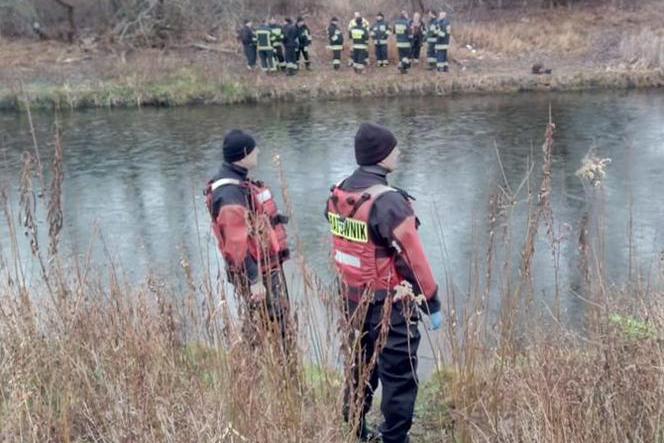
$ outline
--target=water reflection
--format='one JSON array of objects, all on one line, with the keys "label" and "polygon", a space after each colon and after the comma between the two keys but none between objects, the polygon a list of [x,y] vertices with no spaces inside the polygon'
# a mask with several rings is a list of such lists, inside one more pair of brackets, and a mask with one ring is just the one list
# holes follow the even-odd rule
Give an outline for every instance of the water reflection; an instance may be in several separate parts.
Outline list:
[{"label": "water reflection", "polygon": [[[509,185],[516,188],[528,171],[528,156],[540,157],[543,134],[550,108],[557,128],[552,201],[557,221],[571,225],[572,233],[562,244],[562,282],[567,308],[576,312],[578,300],[568,294],[579,287],[577,242],[579,223],[585,209],[581,184],[574,174],[590,146],[597,146],[601,154],[613,160],[606,183],[607,203],[607,273],[616,283],[626,279],[628,254],[627,230],[631,200],[633,208],[635,250],[643,263],[650,263],[664,247],[661,221],[664,217],[664,94],[651,92],[631,93],[533,94],[524,96],[371,100],[367,101],[120,111],[95,110],[58,115],[65,148],[64,247],[71,254],[84,255],[97,228],[104,234],[109,252],[132,278],[139,278],[149,271],[172,281],[183,255],[200,268],[200,257],[215,257],[200,191],[207,177],[217,169],[221,160],[220,140],[225,131],[238,126],[256,134],[264,156],[258,174],[276,187],[278,174],[269,158],[275,153],[281,154],[306,256],[321,274],[327,274],[327,228],[321,212],[330,186],[354,169],[352,142],[359,121],[376,121],[393,128],[402,148],[401,168],[391,179],[417,197],[416,208],[423,221],[422,234],[439,279],[447,273],[461,290],[467,290],[468,271],[474,248],[484,249],[488,197],[495,184],[503,181],[496,154],[497,147]],[[23,114],[0,114],[2,181],[15,190],[18,186],[21,152],[31,146],[27,120]],[[535,265],[539,270],[536,285],[544,300],[552,295],[551,259],[544,235],[539,240]],[[54,117],[49,113],[34,116],[43,158],[48,163]],[[525,228],[525,212],[518,209],[516,227]],[[104,248],[98,244],[92,251],[101,262]],[[523,239],[524,231],[516,230],[513,238]],[[540,169],[538,164],[532,177],[536,184]],[[203,252],[196,232],[203,236]]]}]

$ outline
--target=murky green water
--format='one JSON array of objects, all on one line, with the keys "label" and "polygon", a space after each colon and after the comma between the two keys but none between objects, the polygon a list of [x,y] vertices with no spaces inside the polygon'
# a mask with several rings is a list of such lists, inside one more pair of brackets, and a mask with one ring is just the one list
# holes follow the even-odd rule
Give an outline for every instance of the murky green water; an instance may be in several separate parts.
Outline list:
[{"label": "murky green water", "polygon": [[[220,142],[224,132],[237,126],[256,134],[264,157],[257,175],[278,187],[278,174],[270,159],[273,153],[281,154],[307,260],[324,276],[329,276],[327,256],[327,227],[321,213],[330,185],[354,170],[353,136],[360,121],[377,121],[393,129],[402,147],[401,169],[392,176],[393,183],[410,191],[417,199],[416,208],[423,222],[421,231],[437,276],[443,281],[445,274],[462,293],[467,290],[472,251],[484,251],[489,194],[502,179],[494,145],[498,148],[508,181],[516,187],[528,171],[527,158],[532,151],[536,154],[535,183],[540,169],[540,149],[550,106],[557,127],[552,200],[556,221],[572,229],[561,243],[561,283],[564,305],[570,312],[583,308],[572,292],[579,284],[578,228],[585,206],[582,184],[574,174],[590,146],[596,146],[600,155],[612,159],[606,180],[607,249],[607,274],[615,284],[625,280],[628,269],[628,225],[631,203],[634,219],[634,247],[643,273],[648,277],[664,246],[664,94],[660,91],[625,93],[537,94],[491,97],[369,100],[346,102],[106,111],[98,110],[58,115],[65,148],[65,163],[63,252],[81,258],[88,252],[93,238],[104,238],[91,244],[92,257],[99,264],[107,263],[109,254],[130,278],[140,280],[148,271],[177,286],[181,281],[180,259],[187,256],[197,270],[201,268],[201,255],[214,254],[201,191],[206,180],[221,164]],[[32,148],[27,119],[24,114],[0,113],[0,168],[3,185],[16,194],[23,149]],[[553,272],[545,236],[538,243],[536,286],[544,301],[553,296]],[[54,115],[37,113],[34,117],[43,162],[50,161]],[[524,239],[525,213],[517,210],[515,241]],[[6,229],[2,229],[2,254],[10,255]],[[25,261],[27,275],[38,275],[36,264]],[[29,256],[27,242],[21,246],[23,258]]]}]

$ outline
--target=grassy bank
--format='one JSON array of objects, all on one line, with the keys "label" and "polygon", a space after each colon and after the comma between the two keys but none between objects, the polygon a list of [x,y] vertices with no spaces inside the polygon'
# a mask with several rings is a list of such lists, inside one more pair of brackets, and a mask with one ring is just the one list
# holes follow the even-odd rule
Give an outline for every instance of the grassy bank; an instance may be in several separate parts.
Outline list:
[{"label": "grassy bank", "polygon": [[0,91],[0,109],[10,110],[22,108],[22,103],[27,99],[34,108],[53,109],[77,109],[95,107],[105,107],[178,106],[200,104],[222,104],[280,102],[378,97],[413,96],[445,96],[457,94],[500,94],[533,91],[573,91],[577,90],[655,88],[664,86],[664,70],[582,71],[574,73],[539,76],[528,74],[475,74],[443,76],[439,75],[412,74],[406,78],[395,75],[387,76],[382,75],[357,77],[350,73],[345,74],[344,78],[334,78],[320,74],[292,81],[284,79],[270,79],[256,82],[238,81],[231,78],[211,79],[193,69],[184,69],[177,73],[155,82],[144,82],[136,78],[131,78],[118,82],[102,82],[56,85],[26,85],[23,90]]},{"label": "grassy bank", "polygon": [[[0,46],[0,109],[18,109],[26,98],[34,107],[68,109],[95,107],[175,106],[204,103],[215,104],[278,101],[318,100],[409,95],[431,95],[509,93],[528,91],[564,91],[588,89],[616,89],[660,87],[664,85],[664,11],[658,1],[643,1],[628,9],[597,5],[555,9],[528,8],[484,11],[480,8],[452,14],[453,39],[450,51],[451,71],[448,75],[431,74],[418,66],[405,76],[398,74],[395,65],[398,58],[394,47],[389,48],[392,65],[386,69],[371,67],[365,75],[357,75],[344,65],[339,73],[331,69],[331,53],[325,49],[327,16],[313,14],[308,21],[315,37],[312,49],[313,70],[291,78],[246,71],[242,49],[231,39],[229,29],[220,30],[217,42],[207,42],[194,35],[181,39],[162,49],[108,43],[102,36],[88,38],[74,45],[53,41],[4,40]],[[552,75],[533,75],[530,70],[535,63],[554,70]]]},{"label": "grassy bank", "polygon": [[[0,242],[0,440],[41,441],[191,441],[267,442],[352,441],[349,426],[342,423],[343,379],[348,366],[339,364],[339,355],[350,351],[342,342],[339,296],[312,271],[306,256],[296,247],[297,286],[303,293],[296,306],[299,324],[298,344],[286,358],[269,329],[248,343],[241,314],[205,252],[193,263],[183,255],[179,269],[170,269],[187,283],[181,288],[148,275],[137,284],[123,280],[121,263],[99,263],[69,258],[58,251],[63,216],[61,206],[63,149],[56,136],[51,178],[47,183],[34,150],[26,150],[17,199],[9,189],[0,189],[0,203],[10,236]],[[582,220],[557,220],[549,202],[558,191],[551,184],[555,126],[551,123],[546,129],[542,150],[528,162],[543,171],[541,181],[527,175],[518,189],[500,181],[487,202],[491,216],[477,223],[477,230],[488,233],[487,245],[473,249],[468,282],[455,282],[441,269],[434,270],[442,285],[445,326],[440,334],[425,333],[423,339],[432,344],[437,360],[434,376],[421,382],[413,442],[443,441],[652,442],[664,438],[664,263],[652,263],[645,278],[635,271],[623,286],[610,285],[604,260],[604,176],[611,173],[604,161],[590,154],[577,172],[586,189]],[[548,248],[555,259],[539,271],[559,275],[555,258],[560,251],[563,225],[577,226],[565,234],[579,251],[580,287],[575,290],[582,324],[571,328],[562,320],[560,299],[550,307],[538,305],[533,283],[539,276],[532,271],[535,248]],[[528,209],[527,226],[515,226],[511,214]],[[18,243],[27,241],[32,257],[20,257]],[[48,246],[39,242],[41,230],[48,230]],[[301,242],[297,231],[290,230],[294,246]],[[638,257],[630,257],[629,269],[637,270]]]}]

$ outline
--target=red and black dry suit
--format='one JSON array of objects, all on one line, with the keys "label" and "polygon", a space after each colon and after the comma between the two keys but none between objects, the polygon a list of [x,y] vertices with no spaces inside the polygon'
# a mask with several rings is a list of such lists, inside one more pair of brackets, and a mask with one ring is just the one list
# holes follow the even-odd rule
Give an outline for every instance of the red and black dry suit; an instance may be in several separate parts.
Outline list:
[{"label": "red and black dry suit", "polygon": [[285,333],[288,306],[287,291],[282,271],[282,264],[289,256],[285,227],[288,218],[279,214],[271,191],[260,182],[252,181],[247,178],[248,171],[240,166],[224,163],[218,173],[208,184],[206,191],[207,203],[212,221],[212,230],[217,240],[219,249],[226,263],[229,281],[234,284],[238,294],[248,299],[250,295],[250,286],[257,283],[262,278],[267,291],[267,309],[271,319],[279,321],[283,333]]},{"label": "red and black dry suit", "polygon": [[[388,303],[392,303],[391,323],[387,340],[379,355],[377,367],[370,373],[369,387],[365,389],[360,423],[363,427],[363,417],[370,409],[374,391],[380,379],[383,389],[381,408],[385,420],[381,430],[384,442],[407,442],[417,391],[417,351],[420,339],[417,323],[417,312],[410,302],[393,302],[391,298],[394,287],[404,280],[412,284],[415,294],[423,294],[427,300],[424,309],[432,313],[440,311],[436,284],[417,231],[418,222],[410,202],[410,197],[405,192],[387,187],[387,170],[379,166],[361,166],[349,177],[333,188],[325,210],[333,237],[333,257],[341,280],[342,292],[346,299],[350,317],[362,305],[361,296],[374,294],[365,318],[354,324],[361,333],[361,354],[356,356],[356,370],[367,365],[373,355],[378,337],[384,306]],[[358,393],[358,371],[348,387],[346,399],[347,409]]]}]

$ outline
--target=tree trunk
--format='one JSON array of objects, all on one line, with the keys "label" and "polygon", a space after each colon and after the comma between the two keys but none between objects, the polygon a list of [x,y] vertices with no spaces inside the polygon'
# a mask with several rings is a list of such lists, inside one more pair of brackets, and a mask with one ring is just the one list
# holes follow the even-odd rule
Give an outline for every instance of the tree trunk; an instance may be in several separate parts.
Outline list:
[{"label": "tree trunk", "polygon": [[74,7],[70,4],[63,0],[54,0],[57,4],[61,6],[67,10],[67,15],[69,26],[69,30],[67,33],[67,41],[72,44],[77,33],[77,31],[74,16]]}]

